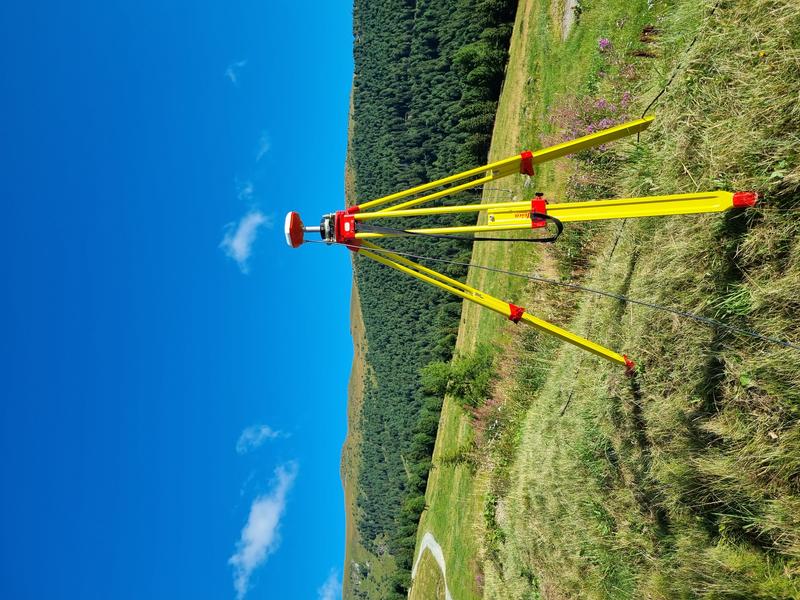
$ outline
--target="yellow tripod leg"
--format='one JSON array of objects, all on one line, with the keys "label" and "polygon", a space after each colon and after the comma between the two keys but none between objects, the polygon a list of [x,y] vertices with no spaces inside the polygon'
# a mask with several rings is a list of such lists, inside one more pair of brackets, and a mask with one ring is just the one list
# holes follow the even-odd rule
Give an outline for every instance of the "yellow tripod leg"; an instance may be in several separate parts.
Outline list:
[{"label": "yellow tripod leg", "polygon": [[440,206],[424,208],[418,208],[395,210],[388,209],[374,212],[355,213],[353,218],[357,221],[365,221],[383,218],[393,218],[465,213],[485,211],[489,209],[506,209],[510,211],[524,210],[526,207],[530,208],[531,203],[529,199],[528,201],[519,201],[485,204],[480,203],[474,204],[451,206]]},{"label": "yellow tripod leg", "polygon": [[540,150],[533,153],[533,164],[539,164],[572,154],[632,135],[639,133],[648,128],[654,119],[653,115],[629,122],[569,141]]},{"label": "yellow tripod leg", "polygon": [[[522,156],[516,156],[510,158],[421,185],[358,205],[360,212],[384,204],[421,193],[466,179],[482,176],[482,177],[432,195],[418,200],[424,202],[478,186],[495,179],[518,171]],[[405,202],[402,206],[409,205]]]},{"label": "yellow tripod leg", "polygon": [[[564,223],[571,222],[720,212],[733,208],[742,208],[754,206],[759,195],[754,192],[737,192],[715,191],[645,197],[586,201],[551,204],[547,205],[546,213]],[[355,216],[357,220],[367,220],[375,218],[405,217],[467,212],[487,211],[487,223],[483,225],[409,229],[398,232],[369,232],[357,233],[355,237],[361,239],[406,235],[405,231],[410,233],[443,235],[500,231],[525,230],[531,228],[531,201],[483,204],[408,210],[390,212],[382,211]]]},{"label": "yellow tripod leg", "polygon": [[525,312],[523,308],[503,301],[394,253],[386,251],[369,242],[364,242],[358,252],[364,256],[449,292],[455,295],[485,307],[506,317],[515,322],[524,322],[547,334],[615,363],[622,365],[631,370],[634,365],[627,357]]},{"label": "yellow tripod leg", "polygon": [[533,173],[533,165],[539,164],[638,133],[646,129],[653,122],[653,117],[646,117],[534,152],[527,152],[425,184],[360,204],[357,210],[364,211],[388,203],[422,193],[440,187],[452,184],[465,179],[477,178],[439,192],[404,202],[383,210],[386,211],[400,210],[468,189],[503,177],[522,172]]},{"label": "yellow tripod leg", "polygon": [[[486,176],[455,186],[412,200],[407,201],[385,209],[382,212],[390,214],[395,211],[404,208],[428,202],[469,189],[479,186],[492,181],[500,177],[495,171],[489,171]],[[372,213],[363,213],[367,215]]]},{"label": "yellow tripod leg", "polygon": [[397,231],[383,232],[357,232],[354,237],[360,240],[375,239],[379,238],[404,236],[412,234],[433,235],[451,235],[472,233],[493,232],[531,229],[531,223],[529,216],[526,223],[496,224],[492,224],[468,226],[456,226],[429,228],[399,229]]},{"label": "yellow tripod leg", "polygon": [[[754,192],[740,192],[714,191],[632,198],[612,199],[548,204],[546,208],[548,214],[564,223],[614,219],[635,218],[721,212],[733,208],[743,208],[755,205],[758,195]],[[487,221],[503,229],[530,226],[530,203],[522,203],[517,207],[488,205]]]}]

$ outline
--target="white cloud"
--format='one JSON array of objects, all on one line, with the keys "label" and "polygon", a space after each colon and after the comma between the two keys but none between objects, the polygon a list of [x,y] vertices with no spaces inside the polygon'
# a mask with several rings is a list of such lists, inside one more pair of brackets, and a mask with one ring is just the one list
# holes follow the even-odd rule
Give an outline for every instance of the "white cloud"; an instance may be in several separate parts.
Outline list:
[{"label": "white cloud", "polygon": [[236,61],[228,65],[225,72],[225,75],[233,84],[238,86],[239,80],[239,74],[242,68],[246,66],[248,61],[246,59],[244,60]]},{"label": "white cloud", "polygon": [[273,486],[269,494],[256,498],[252,503],[248,520],[241,533],[236,552],[228,561],[234,571],[234,586],[239,600],[244,598],[250,586],[250,579],[255,569],[264,563],[270,554],[276,550],[280,544],[279,525],[285,511],[287,496],[297,476],[297,465],[293,462],[279,467],[275,470]]},{"label": "white cloud", "polygon": [[249,180],[241,181],[240,182],[237,177],[236,181],[237,195],[238,199],[248,201],[252,200],[254,193],[254,186],[253,182]]},{"label": "white cloud", "polygon": [[327,579],[321,587],[317,590],[318,596],[318,600],[339,600],[341,596],[341,591],[342,585],[338,578],[338,573],[332,569]]},{"label": "white cloud", "polygon": [[236,451],[240,454],[244,454],[258,448],[266,441],[288,436],[282,432],[275,430],[266,425],[253,425],[243,430],[236,444]]},{"label": "white cloud", "polygon": [[243,497],[256,475],[256,471],[251,471],[245,481],[242,485],[240,489],[240,497]]},{"label": "white cloud", "polygon": [[261,227],[271,228],[273,224],[272,218],[257,210],[251,210],[237,223],[230,223],[226,226],[224,238],[220,244],[226,255],[236,261],[243,273],[248,273],[249,269],[248,260],[252,252],[252,248]]},{"label": "white cloud", "polygon": [[260,161],[263,156],[270,150],[271,146],[269,138],[266,132],[262,132],[258,144],[256,154],[256,162]]}]

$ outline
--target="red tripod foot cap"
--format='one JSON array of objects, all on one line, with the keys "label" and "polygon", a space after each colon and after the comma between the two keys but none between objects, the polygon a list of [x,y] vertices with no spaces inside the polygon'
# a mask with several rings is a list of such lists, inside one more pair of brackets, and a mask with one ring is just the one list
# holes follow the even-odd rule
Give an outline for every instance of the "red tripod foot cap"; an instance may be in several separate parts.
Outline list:
[{"label": "red tripod foot cap", "polygon": [[758,193],[750,191],[751,192],[738,192],[734,193],[733,198],[733,207],[738,208],[754,207],[758,199]]},{"label": "red tripod foot cap", "polygon": [[631,376],[635,375],[636,369],[636,364],[626,355],[622,355],[625,362],[626,371],[626,375]]},{"label": "red tripod foot cap", "polygon": [[286,238],[287,244],[294,248],[296,248],[303,244],[304,240],[304,226],[302,220],[297,212],[290,212],[286,215],[284,231]]}]

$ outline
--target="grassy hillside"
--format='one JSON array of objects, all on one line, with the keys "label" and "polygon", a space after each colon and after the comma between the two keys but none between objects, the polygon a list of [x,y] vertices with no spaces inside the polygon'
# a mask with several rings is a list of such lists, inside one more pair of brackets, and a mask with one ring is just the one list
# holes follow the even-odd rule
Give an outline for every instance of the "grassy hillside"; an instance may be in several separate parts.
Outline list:
[{"label": "grassy hillside", "polygon": [[[445,401],[418,539],[430,530],[444,548],[454,598],[691,598],[787,598],[800,596],[800,431],[798,427],[800,352],[627,303],[474,271],[469,279],[554,321],[635,358],[641,370],[632,381],[616,367],[477,309],[464,309],[457,351],[469,355],[477,340],[497,346],[495,391],[480,411],[464,411],[450,397]],[[800,92],[800,7],[791,1],[693,2],[581,2],[576,27],[562,42],[563,2],[520,2],[491,154],[499,157],[582,133],[604,120],[638,116],[678,69],[674,81],[653,107],[657,122],[642,138],[541,168],[532,187],[500,182],[522,198],[541,188],[553,200],[642,195],[708,189],[758,189],[764,205],[743,214],[664,218],[573,227],[555,247],[539,254],[498,244],[476,246],[473,262],[554,276],[678,308],[798,343],[800,283],[798,119]],[[434,566],[430,560],[412,589],[412,598],[436,598]],[[488,200],[507,193],[496,190],[485,192]]]}]

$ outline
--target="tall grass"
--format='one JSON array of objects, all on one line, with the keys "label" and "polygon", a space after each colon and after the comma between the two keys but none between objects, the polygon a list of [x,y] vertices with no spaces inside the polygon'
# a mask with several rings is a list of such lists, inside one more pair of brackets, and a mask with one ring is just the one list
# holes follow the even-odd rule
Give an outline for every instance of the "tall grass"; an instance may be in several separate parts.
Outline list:
[{"label": "tall grass", "polygon": [[[616,370],[567,347],[552,353],[547,381],[533,386],[524,376],[516,376],[512,392],[529,398],[504,495],[494,499],[493,518],[502,534],[486,570],[486,598],[681,598],[800,598],[800,352],[607,298],[582,297],[571,328],[634,356],[641,368],[633,383]],[[719,216],[683,217],[603,225],[581,249],[593,257],[584,277],[591,285],[710,316],[730,324],[800,343],[800,210],[800,184],[800,4],[790,0],[722,1],[710,18],[711,3],[673,2],[656,24],[660,33],[654,52],[662,57],[640,85],[652,95],[639,95],[643,106],[682,59],[684,68],[655,107],[656,123],[606,184],[626,196],[710,189],[759,190],[763,207]],[[542,354],[519,353],[519,373],[541,364]],[[677,54],[696,33],[697,40],[686,58]],[[582,19],[604,8],[586,5]],[[537,333],[525,332],[522,338],[535,345]],[[554,303],[565,302],[562,291],[550,294]]]}]

